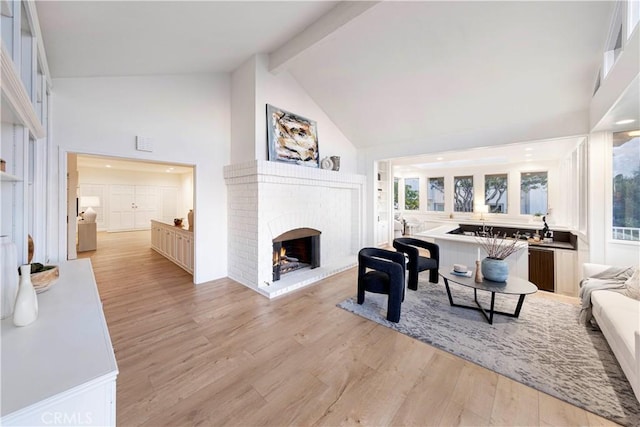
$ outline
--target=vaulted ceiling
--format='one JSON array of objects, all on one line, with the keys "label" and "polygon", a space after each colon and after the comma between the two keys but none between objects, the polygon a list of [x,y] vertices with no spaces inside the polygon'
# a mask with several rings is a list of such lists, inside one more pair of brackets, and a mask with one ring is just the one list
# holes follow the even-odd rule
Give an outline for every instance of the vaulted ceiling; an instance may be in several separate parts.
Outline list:
[{"label": "vaulted ceiling", "polygon": [[[442,135],[505,128],[551,128],[559,122],[574,121],[588,131],[588,109],[615,2],[469,2],[445,1],[356,3],[357,13],[335,13],[346,3],[316,1],[288,2],[67,2],[47,1],[38,3],[38,11],[52,77],[103,76],[217,72],[230,72],[255,53],[271,53],[271,59],[285,57],[277,71],[288,70],[358,149],[402,143],[420,144]],[[296,43],[295,54],[287,54],[287,47]]]}]

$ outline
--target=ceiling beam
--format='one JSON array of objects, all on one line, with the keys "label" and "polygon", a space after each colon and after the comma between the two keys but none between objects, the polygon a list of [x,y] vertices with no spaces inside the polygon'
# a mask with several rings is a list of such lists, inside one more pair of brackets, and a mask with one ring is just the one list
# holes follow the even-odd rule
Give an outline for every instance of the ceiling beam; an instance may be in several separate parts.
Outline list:
[{"label": "ceiling beam", "polygon": [[269,54],[269,71],[276,74],[286,69],[299,56],[322,40],[366,11],[381,1],[346,1],[340,3],[316,21],[278,48]]}]

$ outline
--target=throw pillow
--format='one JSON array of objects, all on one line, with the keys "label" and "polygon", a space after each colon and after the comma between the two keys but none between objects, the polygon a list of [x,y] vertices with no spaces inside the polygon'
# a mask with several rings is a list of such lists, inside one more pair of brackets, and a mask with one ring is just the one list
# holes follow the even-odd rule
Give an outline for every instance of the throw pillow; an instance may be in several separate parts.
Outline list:
[{"label": "throw pillow", "polygon": [[624,294],[629,297],[640,301],[640,268],[636,268],[633,274],[626,280],[625,284],[626,288]]}]

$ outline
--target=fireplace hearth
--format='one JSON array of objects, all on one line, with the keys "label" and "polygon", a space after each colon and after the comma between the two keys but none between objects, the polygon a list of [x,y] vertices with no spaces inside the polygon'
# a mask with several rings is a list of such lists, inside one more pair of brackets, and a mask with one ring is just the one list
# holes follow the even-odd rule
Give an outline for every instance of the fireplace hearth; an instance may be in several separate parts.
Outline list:
[{"label": "fireplace hearth", "polygon": [[284,233],[273,239],[273,282],[278,281],[282,275],[299,269],[308,268],[314,269],[320,266],[320,231],[309,228],[298,228]]}]

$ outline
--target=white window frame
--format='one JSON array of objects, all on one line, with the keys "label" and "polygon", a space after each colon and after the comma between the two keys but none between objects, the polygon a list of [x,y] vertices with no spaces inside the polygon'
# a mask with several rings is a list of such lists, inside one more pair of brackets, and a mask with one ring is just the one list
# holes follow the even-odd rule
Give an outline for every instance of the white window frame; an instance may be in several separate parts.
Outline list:
[{"label": "white window frame", "polygon": [[[602,79],[605,79],[615,63],[624,49],[625,41],[623,35],[623,12],[622,3],[616,3],[613,18],[603,56]],[[615,48],[619,38],[621,45],[617,51]]]},{"label": "white window frame", "polygon": [[627,0],[627,20],[626,18],[627,31],[626,29],[627,40],[630,39],[640,20],[640,0]]}]

